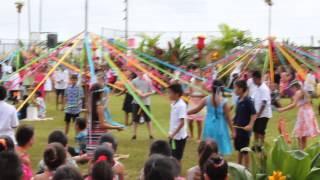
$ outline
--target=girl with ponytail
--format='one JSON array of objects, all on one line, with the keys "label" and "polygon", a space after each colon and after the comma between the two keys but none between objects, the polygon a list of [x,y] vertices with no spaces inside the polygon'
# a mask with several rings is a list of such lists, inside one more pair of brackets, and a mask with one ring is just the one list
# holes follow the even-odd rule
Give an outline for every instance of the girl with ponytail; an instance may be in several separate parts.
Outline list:
[{"label": "girl with ponytail", "polygon": [[[224,87],[222,82],[218,80],[214,80],[212,87],[212,95],[206,97],[201,100],[197,107],[188,111],[188,115],[194,114],[202,110],[206,105],[207,109],[207,112],[205,120],[204,125],[202,136],[202,140],[210,139],[214,139],[217,143],[220,151],[223,155],[228,155],[232,153],[232,148],[230,139],[234,136],[234,129],[232,125],[232,121],[230,113],[230,108],[226,101],[223,97]],[[231,136],[230,138],[229,128],[231,132]]]},{"label": "girl with ponytail", "polygon": [[115,163],[113,159],[113,151],[104,146],[99,146],[94,153],[94,156],[91,162],[91,166],[92,168],[93,169],[89,170],[91,175],[86,178],[86,180],[114,180],[117,178],[114,178],[114,173],[112,168]]}]

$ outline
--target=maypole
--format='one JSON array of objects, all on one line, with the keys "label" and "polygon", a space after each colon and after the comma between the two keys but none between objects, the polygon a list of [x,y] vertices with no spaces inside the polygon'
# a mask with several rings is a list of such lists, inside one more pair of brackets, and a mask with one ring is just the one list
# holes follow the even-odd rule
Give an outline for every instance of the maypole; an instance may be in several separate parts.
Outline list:
[{"label": "maypole", "polygon": [[269,63],[270,71],[270,77],[271,83],[274,83],[274,65],[273,54],[273,50],[272,43],[273,41],[271,37],[269,37],[268,52]]}]

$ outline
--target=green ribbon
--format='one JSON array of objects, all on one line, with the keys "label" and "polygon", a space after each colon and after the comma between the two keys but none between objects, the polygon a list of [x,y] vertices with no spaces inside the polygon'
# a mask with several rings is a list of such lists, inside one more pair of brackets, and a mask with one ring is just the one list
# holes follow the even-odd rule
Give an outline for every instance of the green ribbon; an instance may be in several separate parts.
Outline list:
[{"label": "green ribbon", "polygon": [[147,109],[145,105],[141,99],[133,89],[133,87],[129,84],[127,79],[125,76],[113,61],[109,58],[108,54],[105,54],[104,56],[106,60],[109,65],[117,74],[120,78],[121,81],[125,83],[124,84],[129,93],[133,96],[134,99],[146,114],[155,124],[158,129],[165,135],[167,135],[167,133],[164,129],[160,124],[158,120],[154,117],[152,113]]},{"label": "green ribbon", "polygon": [[268,67],[269,58],[268,57],[268,53],[266,53],[264,64],[262,74],[265,74]]}]

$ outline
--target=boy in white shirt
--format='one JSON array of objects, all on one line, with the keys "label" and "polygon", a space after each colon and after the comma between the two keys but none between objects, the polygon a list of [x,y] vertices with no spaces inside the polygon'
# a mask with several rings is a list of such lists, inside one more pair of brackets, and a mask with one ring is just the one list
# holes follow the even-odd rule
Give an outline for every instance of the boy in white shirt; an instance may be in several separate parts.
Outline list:
[{"label": "boy in white shirt", "polygon": [[258,148],[257,151],[260,151],[261,146],[263,146],[265,137],[266,127],[267,129],[268,120],[272,117],[271,98],[271,93],[269,88],[262,80],[262,76],[260,71],[253,71],[252,76],[253,82],[256,87],[252,93],[252,97],[254,101],[255,108],[257,113],[257,118],[254,124],[253,130],[254,132],[255,142],[256,142],[258,146],[254,148]]},{"label": "boy in white shirt", "polygon": [[187,118],[187,106],[185,102],[181,99],[183,92],[182,88],[180,84],[174,84],[169,86],[169,98],[172,102],[171,106],[170,121],[169,137],[170,143],[172,150],[172,154],[180,163],[183,156],[183,154],[186,142],[188,137],[187,130],[186,120]]},{"label": "boy in white shirt", "polygon": [[309,69],[306,70],[307,74],[304,82],[304,90],[309,94],[311,98],[314,97],[316,88],[316,79],[313,73],[309,71]]},{"label": "boy in white shirt", "polygon": [[7,95],[7,92],[5,88],[2,86],[0,86],[0,118],[1,116],[0,123],[0,135],[6,135],[10,137],[15,142],[16,142],[15,139],[14,130],[19,124],[16,108],[4,101]]}]

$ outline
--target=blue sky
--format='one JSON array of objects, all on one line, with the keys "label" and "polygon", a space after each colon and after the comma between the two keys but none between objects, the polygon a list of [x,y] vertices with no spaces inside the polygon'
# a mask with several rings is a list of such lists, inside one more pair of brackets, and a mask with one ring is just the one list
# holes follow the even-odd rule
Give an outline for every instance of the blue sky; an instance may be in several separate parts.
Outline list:
[{"label": "blue sky", "polygon": [[[215,0],[129,0],[130,4],[130,30],[137,30],[160,31],[216,31],[219,23],[226,23],[233,27],[239,28],[250,31],[252,35],[262,38],[267,36],[267,7],[263,0],[225,0],[221,1]],[[320,0],[274,0],[275,4],[273,8],[273,34],[279,38],[289,38],[299,43],[310,44],[310,37],[315,36],[316,44],[320,37]],[[43,12],[43,31],[57,32],[59,35],[59,39],[65,39],[82,30],[83,28],[84,4],[84,0],[42,0],[44,5]],[[112,28],[123,29],[124,25],[122,19],[124,16],[122,12],[124,6],[122,0],[90,0],[90,12],[89,27],[90,31],[100,33],[102,26]],[[13,0],[0,0],[0,39],[7,38],[16,38],[16,28],[17,18]],[[32,20],[32,31],[38,31],[38,10],[39,0],[31,0]],[[28,38],[27,25],[27,8],[25,7],[22,13],[22,38]]]}]

